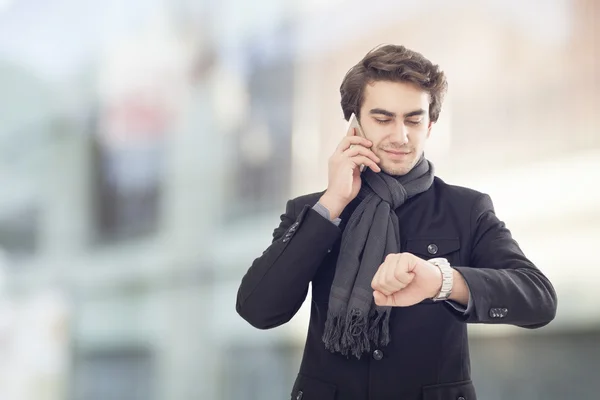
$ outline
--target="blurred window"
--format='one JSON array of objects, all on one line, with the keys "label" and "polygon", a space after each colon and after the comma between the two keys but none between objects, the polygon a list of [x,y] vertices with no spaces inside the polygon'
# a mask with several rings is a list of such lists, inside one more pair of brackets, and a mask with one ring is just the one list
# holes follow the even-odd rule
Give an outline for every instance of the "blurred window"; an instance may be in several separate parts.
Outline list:
[{"label": "blurred window", "polygon": [[155,382],[154,375],[152,354],[148,349],[132,347],[133,348],[120,348],[90,351],[81,353],[75,359],[72,393],[71,398],[80,400],[153,400],[155,392],[153,382]]},{"label": "blurred window", "polygon": [[165,128],[165,119],[160,110],[143,103],[137,98],[126,100],[107,108],[97,126],[97,137],[94,148],[94,194],[93,198],[96,236],[102,243],[146,236],[156,231],[159,217],[164,152],[163,143]]},{"label": "blurred window", "polygon": [[290,192],[291,184],[291,134],[293,118],[294,68],[290,60],[265,61],[260,55],[250,57],[250,71],[248,75],[247,87],[250,107],[248,120],[243,123],[234,135],[234,178],[227,181],[231,184],[226,189],[228,205],[226,219],[231,220],[254,213],[280,209]]},{"label": "blurred window", "polygon": [[274,346],[270,343],[268,346],[250,345],[252,346],[235,345],[229,348],[227,356],[223,358],[223,363],[221,387],[223,400],[235,400],[239,399],[250,400],[281,399],[289,398],[297,368],[300,349],[292,346]]},{"label": "blurred window", "polygon": [[0,249],[12,258],[19,258],[31,255],[37,250],[40,215],[40,187],[38,178],[41,171],[40,164],[44,149],[42,139],[48,132],[48,124],[39,123],[11,132],[3,133],[0,128],[0,186],[2,195],[0,199]]}]

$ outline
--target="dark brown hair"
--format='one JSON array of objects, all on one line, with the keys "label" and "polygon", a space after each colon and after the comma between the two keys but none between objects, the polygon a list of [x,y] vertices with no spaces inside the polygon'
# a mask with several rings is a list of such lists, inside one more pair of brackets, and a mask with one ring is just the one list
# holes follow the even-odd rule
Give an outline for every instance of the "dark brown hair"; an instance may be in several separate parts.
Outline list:
[{"label": "dark brown hair", "polygon": [[362,60],[348,71],[340,87],[341,104],[345,119],[348,120],[353,112],[359,117],[360,108],[364,100],[364,92],[367,84],[377,81],[408,82],[429,93],[430,99],[429,117],[431,122],[436,122],[439,116],[444,96],[447,90],[447,83],[445,75],[438,65],[433,64],[419,53],[398,45],[384,45],[371,50]]}]

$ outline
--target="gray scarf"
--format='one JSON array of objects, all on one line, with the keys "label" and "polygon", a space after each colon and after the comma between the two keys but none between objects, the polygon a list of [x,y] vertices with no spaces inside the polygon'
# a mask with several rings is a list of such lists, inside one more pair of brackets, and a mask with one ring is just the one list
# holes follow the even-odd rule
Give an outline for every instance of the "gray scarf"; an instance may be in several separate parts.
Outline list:
[{"label": "gray scarf", "polygon": [[390,343],[389,322],[391,307],[381,307],[374,304],[371,282],[376,272],[388,254],[400,252],[400,238],[398,218],[394,210],[401,206],[408,199],[429,189],[432,184],[434,176],[434,169],[432,164],[422,156],[413,169],[404,176],[394,177],[382,172],[378,174],[367,168],[362,174],[361,201],[350,217],[342,235],[341,246],[329,299],[329,308],[323,338],[326,348],[333,352],[339,352],[346,356],[350,353],[359,358],[365,352],[370,351],[371,342],[381,347]]}]

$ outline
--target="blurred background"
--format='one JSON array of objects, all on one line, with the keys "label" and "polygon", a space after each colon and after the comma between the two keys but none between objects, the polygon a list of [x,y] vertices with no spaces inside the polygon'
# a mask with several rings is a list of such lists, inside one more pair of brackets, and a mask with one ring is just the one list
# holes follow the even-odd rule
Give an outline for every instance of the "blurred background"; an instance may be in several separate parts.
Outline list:
[{"label": "blurred background", "polygon": [[487,400],[598,399],[600,360],[600,188],[600,2],[595,0],[489,0],[485,1],[383,0],[213,0],[0,0],[0,400],[271,400],[288,398],[299,364],[307,328],[307,306],[289,324],[270,331],[257,331],[235,314],[236,290],[245,271],[267,246],[288,198],[325,189],[327,159],[344,133],[345,125],[339,103],[339,86],[344,75],[368,50],[382,43],[404,44],[441,65],[448,75],[450,90],[426,152],[444,180],[491,194],[498,212],[526,253],[552,280],[560,297],[557,319],[538,332],[500,326],[470,326],[473,377],[480,397]]}]

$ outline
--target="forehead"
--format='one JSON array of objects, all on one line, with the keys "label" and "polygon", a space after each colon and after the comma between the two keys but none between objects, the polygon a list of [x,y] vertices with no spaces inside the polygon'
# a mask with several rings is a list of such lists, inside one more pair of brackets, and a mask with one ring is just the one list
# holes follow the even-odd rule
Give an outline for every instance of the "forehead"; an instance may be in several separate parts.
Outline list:
[{"label": "forehead", "polygon": [[410,112],[419,109],[429,110],[430,96],[426,91],[424,91],[414,84],[404,82],[376,81],[367,84],[365,88],[362,109],[367,109],[380,108],[400,114]]}]

